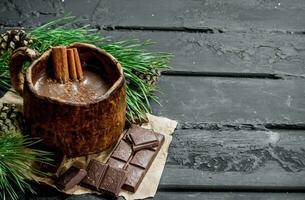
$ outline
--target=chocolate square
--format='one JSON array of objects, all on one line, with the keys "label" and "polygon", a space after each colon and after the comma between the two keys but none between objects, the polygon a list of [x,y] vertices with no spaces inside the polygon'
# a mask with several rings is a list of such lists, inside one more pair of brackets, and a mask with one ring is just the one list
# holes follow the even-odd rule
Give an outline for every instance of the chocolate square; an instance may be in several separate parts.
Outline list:
[{"label": "chocolate square", "polygon": [[155,156],[155,151],[147,149],[144,149],[139,151],[135,154],[130,162],[132,164],[145,169],[147,167],[148,167],[153,160],[154,154]]},{"label": "chocolate square", "polygon": [[116,168],[109,166],[107,169],[103,179],[102,179],[99,189],[105,191],[105,192],[115,196],[117,197],[125,180],[126,180],[126,173],[124,170]]},{"label": "chocolate square", "polygon": [[131,165],[129,165],[126,170],[127,170],[127,178],[122,188],[123,189],[131,192],[135,192],[139,186],[142,180],[143,179],[145,174],[145,170],[135,166]]},{"label": "chocolate square", "polygon": [[129,135],[126,137],[131,139],[133,145],[132,146],[133,150],[136,151],[147,148],[151,148],[157,146],[158,146],[158,140],[156,136],[154,131],[147,129],[141,128],[140,126],[132,125],[132,126],[127,133]]},{"label": "chocolate square", "polygon": [[87,176],[82,180],[81,184],[93,189],[98,189],[98,188],[103,177],[108,167],[108,165],[103,164],[96,160],[91,160],[87,168]]},{"label": "chocolate square", "polygon": [[122,161],[118,160],[114,158],[112,158],[110,157],[107,162],[108,165],[109,163],[109,166],[117,168],[123,169],[126,163]]},{"label": "chocolate square", "polygon": [[112,157],[113,157],[123,161],[127,162],[130,157],[132,154],[132,148],[126,141],[122,140],[120,142],[112,154],[111,158]]},{"label": "chocolate square", "polygon": [[133,125],[129,131],[128,132],[129,135],[135,145],[140,145],[157,141],[157,138],[155,134],[152,130],[146,129],[143,128],[139,126]]},{"label": "chocolate square", "polygon": [[70,189],[81,182],[81,181],[87,174],[87,173],[84,169],[80,169],[73,166],[72,166],[61,176],[59,178],[56,182],[56,186],[60,189],[66,190]]}]

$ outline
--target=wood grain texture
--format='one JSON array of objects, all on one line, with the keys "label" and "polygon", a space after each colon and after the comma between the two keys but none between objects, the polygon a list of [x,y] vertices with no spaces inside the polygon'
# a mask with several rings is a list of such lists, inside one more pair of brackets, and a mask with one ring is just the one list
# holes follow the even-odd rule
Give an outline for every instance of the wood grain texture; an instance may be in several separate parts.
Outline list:
[{"label": "wood grain texture", "polygon": [[225,30],[257,30],[261,29],[265,31],[272,30],[304,30],[305,21],[301,19],[305,18],[305,2],[301,0],[286,0],[278,1],[268,0],[264,1],[258,0],[251,1],[237,0],[208,0],[202,1],[190,0],[192,1],[182,0],[165,1],[159,0],[153,1],[133,0],[123,4],[121,0],[115,0],[110,2],[106,0],[102,0],[93,14],[92,18],[94,22],[100,25],[125,26],[133,26],[144,27],[148,26],[157,27],[195,27]]},{"label": "wood grain texture", "polygon": [[[304,193],[255,193],[243,192],[245,193],[239,192],[216,192],[218,193],[212,192],[158,192],[154,198],[152,199],[157,200],[177,200],[175,199],[184,200],[197,200],[201,199],[208,200],[303,200],[304,198]],[[68,200],[75,200],[72,198]]]},{"label": "wood grain texture", "polygon": [[[28,27],[35,27],[41,25],[50,21],[57,17],[70,15],[73,16],[77,16],[81,18],[85,18],[90,19],[94,12],[99,1],[100,0],[90,0],[86,1],[80,0],[74,1],[40,0],[14,0],[12,1],[1,1],[0,4],[1,9],[0,13],[1,13],[0,25],[7,27],[21,27],[19,26]],[[88,24],[88,22],[85,23]]]},{"label": "wood grain texture", "polygon": [[[163,191],[159,191],[153,199],[154,200],[165,200],[163,199],[172,200],[196,200],[200,199],[209,200],[304,200],[304,193],[261,193],[239,192],[197,192],[179,192],[171,191],[167,192]],[[88,195],[83,195],[69,196],[65,198],[63,195],[59,196],[56,195],[47,197],[42,197],[34,196],[26,199],[29,200],[63,200],[61,199],[70,200],[104,200],[108,199],[97,195],[90,194]],[[118,200],[123,200],[125,199],[119,196]]]},{"label": "wood grain texture", "polygon": [[[305,183],[305,142],[304,127],[305,113],[304,74],[305,52],[304,48],[305,0],[255,0],[251,1],[239,0],[180,0],[164,1],[132,0],[127,2],[120,0],[56,1],[24,0],[0,1],[0,25],[6,29],[17,26],[34,27],[67,13],[89,19],[89,23],[102,30],[102,34],[117,40],[129,38],[151,39],[158,43],[148,48],[151,50],[173,52],[175,56],[171,62],[172,70],[191,72],[203,72],[210,77],[163,76],[159,84],[163,93],[159,95],[162,106],[153,105],[154,113],[178,120],[180,124],[174,135],[156,199],[228,199],[241,200],[250,199],[285,200],[304,199]],[[48,188],[39,192],[39,196],[28,196],[23,199],[65,199],[74,200],[83,199],[96,200],[105,198],[94,195],[66,196]],[[277,80],[272,79],[273,75],[284,79]],[[280,127],[288,130],[277,130],[273,127]],[[253,76],[246,73],[255,73],[257,77]],[[264,129],[271,126],[272,130]],[[81,26],[82,21],[75,26]],[[286,193],[288,191],[301,193]]]},{"label": "wood grain texture", "polygon": [[181,123],[186,122],[197,122],[234,123],[247,123],[251,124],[266,123],[290,124],[303,123],[305,120],[305,101],[304,103],[305,95],[303,89],[305,82],[303,79],[285,80],[253,79],[202,77],[169,76],[162,76],[159,82],[159,86],[162,93],[159,98],[161,105],[153,104],[153,113],[157,115],[164,116],[177,120]]},{"label": "wood grain texture", "polygon": [[126,2],[119,0],[110,1],[104,0],[99,1],[97,0],[84,1],[80,0],[70,1],[51,1],[41,0],[21,1],[16,0],[14,1],[4,1],[0,2],[1,14],[0,24],[6,26],[34,26],[50,20],[55,17],[61,16],[70,13],[75,16],[89,19],[91,24],[102,26],[122,26],[126,27],[130,26],[145,27],[183,27],[213,30],[232,31],[241,31],[258,30],[269,31],[269,30],[286,32],[287,30],[300,32],[304,31],[305,23],[303,19],[305,16],[305,2],[301,0],[286,0],[278,1],[268,0],[264,1],[258,0],[251,1],[237,0],[233,0],[229,1],[225,0],[207,0],[203,1],[191,0],[174,0],[165,2],[161,0],[150,1],[148,0],[134,0]]},{"label": "wood grain texture", "polygon": [[169,154],[165,170],[162,177],[159,189],[177,189],[220,190],[254,190],[261,191],[266,190],[270,191],[289,190],[305,190],[305,182],[304,178],[305,172],[305,151],[304,147],[305,139],[304,131],[262,130],[239,130],[237,131],[233,128],[228,128],[221,130],[189,129],[180,129],[176,130],[169,150]]},{"label": "wood grain texture", "polygon": [[305,75],[305,45],[303,35],[298,35],[271,33],[270,34],[260,33],[227,33],[207,34],[197,33],[165,32],[143,31],[102,31],[101,34],[109,37],[115,41],[125,40],[132,38],[136,38],[144,41],[148,39],[156,43],[148,47],[148,50],[166,52],[172,52],[174,56],[171,61],[170,65],[172,70],[202,72],[217,72],[221,73],[225,72],[246,73],[260,73]]}]

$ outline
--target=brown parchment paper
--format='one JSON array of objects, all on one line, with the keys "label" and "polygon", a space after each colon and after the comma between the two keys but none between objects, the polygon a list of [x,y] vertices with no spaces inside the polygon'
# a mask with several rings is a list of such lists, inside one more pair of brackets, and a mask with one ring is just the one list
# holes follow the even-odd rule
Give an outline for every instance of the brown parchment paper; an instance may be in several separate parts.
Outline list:
[{"label": "brown parchment paper", "polygon": [[[120,196],[124,196],[124,198],[128,200],[141,199],[151,197],[153,197],[156,193],[159,183],[165,164],[168,153],[168,149],[170,144],[172,140],[172,135],[177,125],[177,122],[173,120],[167,118],[155,116],[147,113],[148,123],[141,126],[145,128],[152,129],[156,132],[163,134],[165,137],[165,141],[158,154],[148,171],[138,189],[135,193],[128,192],[123,190],[120,194]],[[103,152],[97,154],[69,159],[64,163],[64,168],[68,169],[71,165],[75,165],[80,167],[84,167],[88,164],[91,159],[95,159],[104,162],[106,161],[116,145]],[[19,106],[20,109],[22,110],[23,99],[19,96],[14,93],[9,91],[0,99],[0,103],[13,103]],[[77,195],[94,193],[99,194],[98,192],[79,186],[75,186],[75,187],[71,189],[66,191],[61,191],[67,194],[72,194]],[[51,178],[46,178],[35,176],[33,174],[33,180],[42,183],[46,184],[50,186],[55,187]]]}]

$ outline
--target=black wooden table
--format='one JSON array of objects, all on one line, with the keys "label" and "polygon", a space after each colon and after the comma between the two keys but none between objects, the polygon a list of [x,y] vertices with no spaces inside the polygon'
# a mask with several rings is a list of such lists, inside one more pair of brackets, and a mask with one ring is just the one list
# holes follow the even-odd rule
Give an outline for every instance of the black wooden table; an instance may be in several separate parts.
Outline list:
[{"label": "black wooden table", "polygon": [[[116,40],[131,38],[150,39],[158,43],[149,50],[171,52],[175,55],[171,63],[172,69],[163,72],[159,85],[164,94],[159,96],[162,106],[153,105],[154,114],[168,117],[179,121],[169,152],[167,163],[155,199],[266,199],[270,200],[305,199],[305,124],[305,0],[153,0],[83,0],[48,1],[30,0],[7,1],[3,0],[0,4],[0,24],[3,30],[21,26],[28,28],[41,24],[66,13],[85,18],[104,35]],[[102,198],[94,195],[66,196],[49,189],[43,188],[38,195],[25,197],[25,199],[64,199],[75,200],[79,199],[97,200]]]}]

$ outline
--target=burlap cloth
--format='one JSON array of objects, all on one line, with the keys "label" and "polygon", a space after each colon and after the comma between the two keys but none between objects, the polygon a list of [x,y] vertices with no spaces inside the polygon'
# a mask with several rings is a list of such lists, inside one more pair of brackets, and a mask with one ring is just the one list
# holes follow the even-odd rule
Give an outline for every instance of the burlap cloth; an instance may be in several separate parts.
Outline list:
[{"label": "burlap cloth", "polygon": [[[165,164],[168,152],[169,146],[172,140],[172,134],[177,126],[177,122],[173,120],[166,118],[162,117],[158,117],[147,113],[147,115],[149,122],[141,127],[152,129],[156,132],[164,134],[165,138],[165,141],[157,156],[152,164],[143,180],[138,189],[135,193],[128,192],[123,190],[120,194],[120,196],[124,196],[126,200],[141,199],[155,196],[158,186]],[[65,168],[69,168],[72,165],[77,165],[86,166],[91,159],[96,159],[102,162],[105,162],[115,147],[115,144],[113,147],[101,153],[88,156],[80,157],[75,158],[67,160],[64,166]],[[21,110],[23,102],[22,98],[14,93],[8,92],[0,99],[0,103],[13,103],[17,105]],[[68,194],[72,194],[76,195],[93,193],[100,194],[97,192],[80,186],[76,186],[69,190],[63,192]],[[33,180],[55,187],[52,179],[33,176]]]}]

